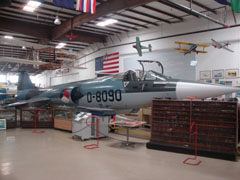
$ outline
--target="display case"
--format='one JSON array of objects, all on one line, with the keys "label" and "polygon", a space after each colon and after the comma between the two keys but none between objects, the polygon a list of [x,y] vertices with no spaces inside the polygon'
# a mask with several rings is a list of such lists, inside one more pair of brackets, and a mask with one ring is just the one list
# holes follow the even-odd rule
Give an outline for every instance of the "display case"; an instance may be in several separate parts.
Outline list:
[{"label": "display case", "polygon": [[22,128],[53,128],[53,117],[54,111],[51,109],[23,109],[25,110],[20,110],[20,123]]},{"label": "display case", "polygon": [[75,110],[69,109],[62,109],[58,108],[60,109],[55,109],[54,112],[54,128],[64,130],[73,132],[72,131],[72,125],[73,111]]},{"label": "display case", "polygon": [[[236,160],[238,137],[238,113],[237,102],[200,101],[191,101],[157,100],[153,100],[152,119],[151,139],[147,146],[148,148],[193,154],[196,146],[197,146],[198,155],[206,156],[223,159]],[[195,141],[195,136],[191,135],[190,129],[193,123],[195,124],[195,131],[197,129],[197,141]]]},{"label": "display case", "polygon": [[13,109],[11,110],[7,110],[3,109],[1,110],[0,111],[0,119],[6,119],[6,125],[7,129],[14,128],[18,127],[17,126],[17,111]]}]

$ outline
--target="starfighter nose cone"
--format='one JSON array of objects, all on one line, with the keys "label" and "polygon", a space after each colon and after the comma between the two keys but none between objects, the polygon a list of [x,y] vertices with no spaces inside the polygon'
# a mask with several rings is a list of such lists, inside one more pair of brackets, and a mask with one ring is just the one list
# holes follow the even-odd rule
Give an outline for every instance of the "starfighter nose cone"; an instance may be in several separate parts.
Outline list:
[{"label": "starfighter nose cone", "polygon": [[198,99],[202,99],[211,97],[215,97],[229,93],[234,93],[232,92],[240,91],[240,88],[224,86],[222,85],[216,85],[199,83],[189,82],[177,82],[176,91],[176,95],[178,99],[185,99],[188,97],[194,97]]}]

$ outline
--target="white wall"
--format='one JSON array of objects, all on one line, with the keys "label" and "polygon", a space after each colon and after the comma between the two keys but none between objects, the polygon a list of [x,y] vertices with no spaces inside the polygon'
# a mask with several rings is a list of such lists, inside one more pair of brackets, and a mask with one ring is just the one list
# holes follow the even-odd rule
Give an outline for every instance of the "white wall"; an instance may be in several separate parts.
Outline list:
[{"label": "white wall", "polygon": [[[169,24],[163,23],[159,26],[128,33],[110,37],[105,45],[99,43],[95,44],[81,52],[81,56],[76,64],[87,67],[87,70],[72,70],[69,74],[79,72],[79,76],[74,77],[71,81],[76,81],[95,77],[95,64],[94,59],[107,53],[120,52],[120,71],[124,71],[124,60],[137,55],[136,50],[131,46],[134,44],[125,44],[135,42],[136,36],[139,36],[142,41],[147,41],[142,44],[151,44],[153,48],[153,52],[164,52],[172,50],[177,46],[173,41],[185,41],[199,43],[211,43],[211,38],[212,38],[218,41],[230,41],[232,45],[228,46],[236,52],[233,53],[223,50],[216,49],[212,47],[205,49],[209,52],[206,54],[200,54],[195,57],[198,62],[196,69],[196,80],[199,80],[199,72],[206,70],[225,69],[240,68],[239,58],[240,52],[240,27],[223,29],[214,31],[205,32],[166,38],[168,36],[191,32],[195,32],[204,30],[208,30],[221,27],[221,26],[202,18],[186,17],[184,23]],[[44,84],[45,87],[51,85],[49,80],[56,74],[53,72],[47,72]],[[231,12],[229,10],[226,24],[230,25],[234,25],[233,18]],[[223,9],[219,9],[217,15],[211,16],[218,19],[218,20],[223,21]],[[59,83],[64,83],[64,77],[62,78],[58,78]],[[179,53],[179,60],[182,60],[183,55]],[[147,52],[143,54],[143,58],[149,53]],[[238,21],[240,16],[240,15],[236,14]],[[105,49],[97,49],[105,47]],[[117,47],[110,47],[115,46]]]}]

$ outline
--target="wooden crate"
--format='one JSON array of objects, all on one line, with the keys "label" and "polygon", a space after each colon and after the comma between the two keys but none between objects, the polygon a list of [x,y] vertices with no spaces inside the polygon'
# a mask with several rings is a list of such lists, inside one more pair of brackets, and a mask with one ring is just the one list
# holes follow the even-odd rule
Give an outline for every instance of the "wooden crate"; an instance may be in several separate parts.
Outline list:
[{"label": "wooden crate", "polygon": [[193,154],[194,152],[195,143],[194,136],[190,136],[190,126],[194,121],[197,125],[198,129],[197,143],[198,141],[198,154],[201,155],[225,159],[235,160],[236,156],[238,140],[238,111],[236,102],[227,102],[205,101],[184,101],[162,100],[153,100],[152,119],[151,139],[147,146],[149,148],[158,149]]}]

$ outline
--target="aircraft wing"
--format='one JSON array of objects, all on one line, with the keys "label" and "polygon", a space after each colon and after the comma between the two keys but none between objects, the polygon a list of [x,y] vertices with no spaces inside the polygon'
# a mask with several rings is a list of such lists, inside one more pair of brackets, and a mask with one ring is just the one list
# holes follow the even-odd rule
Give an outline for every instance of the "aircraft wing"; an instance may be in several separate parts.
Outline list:
[{"label": "aircraft wing", "polygon": [[191,51],[190,49],[180,48],[175,48],[175,49],[180,51],[180,53],[184,53],[183,54],[187,52],[191,52],[202,53],[207,53],[207,51],[193,50]]},{"label": "aircraft wing", "polygon": [[136,48],[138,52],[139,56],[142,56],[142,52],[141,47],[140,48]]},{"label": "aircraft wing", "polygon": [[200,44],[185,42],[179,41],[175,41],[176,44],[185,45],[197,45],[199,47],[209,47],[209,45],[207,44]]},{"label": "aircraft wing", "polygon": [[76,107],[83,111],[85,111],[93,113],[99,113],[103,114],[101,113],[108,114],[112,114],[112,115],[116,114],[116,111],[113,109],[108,108],[104,108],[90,107],[80,106],[78,106]]},{"label": "aircraft wing", "polygon": [[193,52],[202,53],[207,53],[209,52],[205,51],[196,50]]},{"label": "aircraft wing", "polygon": [[30,60],[17,58],[9,57],[1,57],[0,60],[0,62],[9,62],[23,64],[28,64],[37,65],[41,65],[48,64],[47,62],[37,61]]},{"label": "aircraft wing", "polygon": [[222,46],[222,48],[228,51],[233,52],[234,52],[234,51],[230,49],[225,46]]},{"label": "aircraft wing", "polygon": [[175,50],[179,50],[181,52],[191,52],[191,50],[190,49],[180,48],[175,48]]},{"label": "aircraft wing", "polygon": [[221,43],[218,42],[213,39],[211,39],[213,43],[215,43],[217,45],[222,46]]},{"label": "aircraft wing", "polygon": [[185,45],[194,45],[194,43],[191,43],[179,41],[175,41],[176,44]]},{"label": "aircraft wing", "polygon": [[33,98],[33,99],[22,101],[6,105],[5,107],[13,107],[29,104],[42,102],[49,101],[51,100],[48,98]]}]

